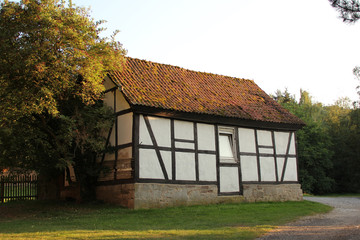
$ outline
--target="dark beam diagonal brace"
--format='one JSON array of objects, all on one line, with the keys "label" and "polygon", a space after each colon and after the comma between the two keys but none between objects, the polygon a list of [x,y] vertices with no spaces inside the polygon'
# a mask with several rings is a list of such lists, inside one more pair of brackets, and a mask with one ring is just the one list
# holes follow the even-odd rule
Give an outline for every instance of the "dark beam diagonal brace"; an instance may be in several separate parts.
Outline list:
[{"label": "dark beam diagonal brace", "polygon": [[287,151],[286,149],[286,154],[283,166],[281,178],[281,182],[285,181],[284,180],[284,177],[286,168],[289,155],[291,143],[291,139],[292,139],[293,132],[290,132],[288,142]]},{"label": "dark beam diagonal brace", "polygon": [[165,180],[169,180],[168,176],[163,159],[162,158],[161,153],[160,151],[156,140],[150,123],[148,117],[149,116],[144,116],[145,123],[150,136],[152,142],[157,156],[163,173]]}]

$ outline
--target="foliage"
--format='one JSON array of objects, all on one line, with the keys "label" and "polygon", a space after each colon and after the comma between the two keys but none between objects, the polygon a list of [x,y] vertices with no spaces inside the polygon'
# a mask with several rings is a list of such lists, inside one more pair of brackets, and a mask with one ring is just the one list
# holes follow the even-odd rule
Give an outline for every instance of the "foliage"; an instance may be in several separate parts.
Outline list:
[{"label": "foliage", "polygon": [[299,102],[296,101],[294,96],[290,96],[286,89],[284,93],[278,90],[276,93],[275,99],[286,108],[294,114],[301,118],[307,125],[297,132],[299,175],[299,179],[302,185],[303,191],[309,193],[323,193],[331,191],[334,181],[329,177],[330,173],[329,172],[333,165],[331,159],[333,152],[331,151],[332,145],[329,137],[323,124],[324,116],[324,109],[321,104],[314,104],[309,93],[305,91],[301,91],[301,96]]},{"label": "foliage", "polygon": [[125,52],[122,48],[120,43],[114,40],[98,37],[102,30],[100,27],[101,21],[95,23],[89,16],[88,11],[70,4],[66,6],[66,1],[52,0],[24,0],[19,2],[4,1],[0,5],[0,97],[0,168],[15,168],[28,169],[54,176],[69,166],[73,167],[84,199],[94,198],[94,184],[100,172],[104,170],[96,160],[105,148],[105,136],[109,130],[112,123],[112,111],[102,104],[103,80],[107,72],[115,69],[120,69]]},{"label": "foliage", "polygon": [[104,170],[98,160],[100,156],[105,150],[105,144],[106,140],[103,133],[109,130],[113,122],[113,117],[112,110],[105,106],[100,101],[92,105],[85,105],[79,100],[74,99],[61,104],[62,108],[60,108],[61,115],[56,117],[44,114],[21,118],[10,128],[3,128],[0,137],[0,165],[12,168],[31,169],[43,174],[52,176],[57,175],[60,169],[65,169],[69,166],[73,166],[78,183],[82,188],[82,195],[84,199],[90,199],[95,197],[94,186],[100,172]]},{"label": "foliage", "polygon": [[339,99],[334,105],[328,106],[324,106],[320,103],[313,103],[310,94],[302,90],[299,102],[285,90],[285,93],[278,90],[274,98],[286,108],[306,122],[307,125],[297,133],[299,164],[299,178],[305,192],[319,194],[334,192],[360,192],[359,176],[360,164],[360,109],[352,108],[349,98]]},{"label": "foliage", "polygon": [[331,158],[333,153],[331,149],[331,142],[329,137],[326,132],[320,124],[313,122],[306,125],[303,129],[299,131],[297,135],[298,143],[299,171],[299,177],[303,190],[308,193],[323,194],[331,191],[333,187],[334,181],[329,175],[333,165]]},{"label": "foliage", "polygon": [[67,121],[66,129],[71,129],[71,141],[64,153],[71,154],[66,160],[71,163],[74,168],[77,184],[79,184],[81,196],[83,200],[94,200],[96,197],[95,188],[98,177],[100,173],[107,170],[102,166],[102,162],[98,161],[102,155],[106,150],[106,136],[114,121],[113,110],[105,105],[101,102],[98,102],[93,105],[84,105],[79,100],[75,107],[66,104],[62,105],[66,108],[62,111],[68,114],[64,116],[65,123]]},{"label": "foliage", "polygon": [[[360,1],[358,0],[329,0],[329,1],[334,8],[340,13],[340,18],[342,18],[344,22],[353,23],[357,22],[360,18]],[[359,100],[355,102],[354,103],[354,107],[359,109],[360,105],[360,85],[356,88],[359,96]],[[359,81],[360,81],[360,67],[356,66],[353,70],[354,75],[356,76]]]},{"label": "foliage", "polygon": [[59,113],[59,106],[60,102],[77,95],[85,104],[91,104],[100,98],[100,94],[104,89],[102,81],[107,71],[120,67],[122,57],[125,53],[119,42],[99,37],[101,21],[96,23],[90,18],[87,10],[71,5],[67,7],[65,1],[53,0],[23,0],[19,2],[11,2],[5,1],[0,4],[0,95],[1,102],[0,109],[0,125],[9,124],[25,116],[44,113],[55,116]]},{"label": "foliage", "polygon": [[[355,108],[360,108],[360,86],[359,84],[356,88],[358,96],[359,96],[359,100],[353,104]],[[360,67],[358,66],[356,66],[353,70],[354,75],[355,75],[359,82],[360,82]]]},{"label": "foliage", "polygon": [[[332,135],[334,146],[336,146],[334,163],[336,171],[333,172],[333,176],[337,179],[337,191],[348,192],[356,192],[360,193],[360,184],[358,180],[360,176],[360,118],[360,85],[356,87],[359,98],[359,100],[353,103],[354,109],[345,113],[340,114],[337,121],[330,121],[329,128],[330,134]],[[329,0],[334,8],[339,11],[344,22],[354,23],[360,19],[360,4],[359,0]],[[357,79],[360,80],[360,67],[358,65],[352,70]]]},{"label": "foliage", "polygon": [[87,239],[253,239],[280,225],[298,218],[302,216],[331,211],[331,207],[317,203],[305,201],[299,202],[257,203],[223,204],[201,206],[190,206],[159,209],[137,210],[123,209],[118,207],[105,205],[93,205],[85,204],[77,205],[66,203],[57,204],[46,202],[34,202],[25,203],[8,203],[0,206],[0,239],[22,239],[26,238],[49,239],[62,239],[66,238]]},{"label": "foliage", "polygon": [[360,109],[354,109],[350,111],[347,111],[340,116],[338,122],[332,121],[329,122],[329,133],[332,139],[334,146],[334,155],[333,159],[334,165],[334,169],[332,173],[333,178],[336,179],[336,192],[356,192],[360,193],[360,184],[358,180],[360,176]]},{"label": "foliage", "polygon": [[360,4],[358,0],[329,0],[329,1],[334,8],[339,12],[341,16],[340,16],[343,20],[345,22],[350,22],[348,23],[356,22],[360,17]]}]

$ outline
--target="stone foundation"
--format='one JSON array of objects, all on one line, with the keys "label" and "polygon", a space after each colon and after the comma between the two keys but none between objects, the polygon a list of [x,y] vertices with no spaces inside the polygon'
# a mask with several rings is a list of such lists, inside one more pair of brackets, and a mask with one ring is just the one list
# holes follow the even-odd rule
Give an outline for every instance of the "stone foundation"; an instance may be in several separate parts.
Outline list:
[{"label": "stone foundation", "polygon": [[216,185],[189,185],[169,184],[147,183],[135,183],[134,208],[155,208],[177,206],[182,206],[206,204],[237,202],[277,201],[298,201],[302,200],[302,192],[300,184],[243,184],[243,195],[221,196],[218,195],[218,189]]},{"label": "stone foundation", "polygon": [[303,195],[300,184],[243,184],[243,195],[234,195],[228,196],[218,195],[218,189],[216,185],[196,185],[174,184],[144,183],[132,183],[130,184],[124,184],[104,186],[98,186],[96,190],[97,198],[102,201],[123,206],[123,207],[139,209],[140,208],[156,208],[178,206],[183,206],[207,204],[225,203],[248,202],[271,201],[301,201]]},{"label": "stone foundation", "polygon": [[135,183],[135,208],[155,208],[175,206],[183,206],[205,204],[217,203],[217,186],[213,185],[190,185],[168,184],[144,183]]},{"label": "stone foundation", "polygon": [[270,201],[301,201],[303,198],[303,193],[300,184],[243,184],[243,195],[245,200],[249,202]]}]

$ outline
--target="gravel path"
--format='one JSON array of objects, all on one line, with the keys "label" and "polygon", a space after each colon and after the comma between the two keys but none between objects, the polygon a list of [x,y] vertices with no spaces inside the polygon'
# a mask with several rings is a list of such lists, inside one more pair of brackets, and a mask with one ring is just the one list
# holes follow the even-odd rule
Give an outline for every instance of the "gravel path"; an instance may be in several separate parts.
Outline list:
[{"label": "gravel path", "polygon": [[360,198],[352,197],[303,197],[306,200],[323,203],[335,207],[330,213],[324,214],[301,218],[301,219],[284,226],[280,226],[262,237],[257,240],[292,240],[313,239],[317,240],[320,239],[339,240],[337,239],[346,240],[360,240]]}]

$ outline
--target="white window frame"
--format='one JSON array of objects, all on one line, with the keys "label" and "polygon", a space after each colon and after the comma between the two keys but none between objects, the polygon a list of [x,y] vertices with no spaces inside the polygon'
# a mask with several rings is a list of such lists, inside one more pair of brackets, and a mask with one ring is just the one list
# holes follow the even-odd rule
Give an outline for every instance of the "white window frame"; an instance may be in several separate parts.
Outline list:
[{"label": "white window frame", "polygon": [[[235,133],[235,128],[231,127],[222,127],[222,126],[218,128],[219,149],[219,153],[220,163],[236,163],[238,162],[237,159],[236,144]],[[221,135],[225,135],[229,136],[230,141],[229,142],[233,157],[229,157],[221,156],[221,148],[222,146],[220,138]]]}]

